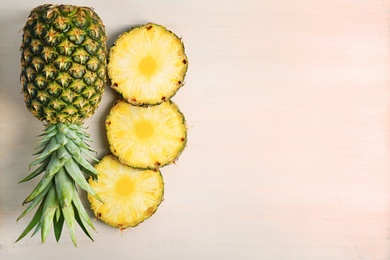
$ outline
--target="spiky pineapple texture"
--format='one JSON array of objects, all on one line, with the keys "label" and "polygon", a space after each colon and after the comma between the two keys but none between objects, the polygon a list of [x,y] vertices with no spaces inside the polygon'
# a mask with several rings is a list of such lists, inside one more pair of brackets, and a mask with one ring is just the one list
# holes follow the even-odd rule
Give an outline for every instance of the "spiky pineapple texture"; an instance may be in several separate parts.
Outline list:
[{"label": "spiky pineapple texture", "polygon": [[87,227],[94,228],[78,196],[77,185],[81,188],[99,199],[84,177],[84,173],[95,178],[98,174],[85,157],[95,160],[90,154],[91,150],[87,144],[88,136],[81,124],[94,113],[101,100],[106,82],[106,39],[104,26],[100,18],[91,8],[68,5],[51,5],[47,4],[36,7],[32,10],[23,30],[21,69],[22,91],[27,108],[33,115],[44,123],[45,129],[42,139],[37,146],[37,157],[30,166],[37,168],[21,182],[25,182],[41,174],[44,175],[36,187],[22,204],[30,203],[18,220],[34,209],[38,207],[31,221],[17,240],[18,242],[35,227],[34,235],[41,230],[41,240],[45,241],[51,228],[53,227],[57,242],[60,238],[64,222],[68,228],[72,241],[76,245],[75,229],[77,222],[87,235],[92,239]]},{"label": "spiky pineapple texture", "polygon": [[91,8],[68,5],[47,5],[38,6],[32,10],[23,30],[23,39],[21,47],[21,73],[22,91],[24,95],[24,100],[29,111],[40,120],[49,123],[81,123],[92,115],[100,103],[106,82],[106,42],[105,29],[101,19]]}]

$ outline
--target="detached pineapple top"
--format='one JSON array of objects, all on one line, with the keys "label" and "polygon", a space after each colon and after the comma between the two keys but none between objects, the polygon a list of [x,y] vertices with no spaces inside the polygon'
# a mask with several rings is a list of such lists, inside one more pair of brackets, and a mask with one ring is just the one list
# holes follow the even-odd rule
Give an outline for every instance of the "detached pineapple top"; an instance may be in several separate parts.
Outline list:
[{"label": "detached pineapple top", "polygon": [[27,108],[40,120],[49,123],[80,123],[92,115],[100,102],[106,81],[106,39],[104,26],[100,18],[91,8],[68,5],[47,5],[38,6],[32,10],[23,30],[23,39],[21,47],[21,74],[22,90]]},{"label": "detached pineapple top", "polygon": [[134,28],[118,37],[114,45],[110,50],[108,66],[108,74],[111,80],[112,87],[128,102],[134,105],[152,105],[159,104],[170,99],[178,90],[184,84],[184,80],[188,65],[188,61],[184,50],[184,46],[181,40],[172,32],[160,25],[150,23]]}]

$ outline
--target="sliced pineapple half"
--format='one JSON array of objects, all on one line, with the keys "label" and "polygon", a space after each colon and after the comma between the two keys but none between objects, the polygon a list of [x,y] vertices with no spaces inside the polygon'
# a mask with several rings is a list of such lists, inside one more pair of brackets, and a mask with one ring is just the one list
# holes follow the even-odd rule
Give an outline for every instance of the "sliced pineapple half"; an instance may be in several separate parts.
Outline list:
[{"label": "sliced pineapple half", "polygon": [[134,105],[152,105],[161,103],[171,98],[184,83],[185,76],[188,66],[188,62],[183,43],[180,38],[163,26],[151,23],[134,28],[120,35],[111,48],[109,53],[108,74],[112,84],[112,88],[115,90],[128,102]]},{"label": "sliced pineapple half", "polygon": [[155,213],[163,199],[164,185],[163,179],[159,170],[140,170],[121,164],[115,156],[111,155],[106,155],[95,167],[99,175],[98,182],[92,178],[88,179],[90,185],[100,197],[103,203],[95,198],[94,196],[88,195],[88,199],[95,217],[101,220],[108,225],[118,228],[122,230],[130,227],[134,227],[150,217]]},{"label": "sliced pineapple half", "polygon": [[112,153],[118,157],[121,162],[134,168],[149,169],[155,169],[175,162],[184,149],[187,141],[187,129],[185,119],[176,104],[171,101],[167,101],[159,105],[147,107],[138,106],[134,106],[124,101],[118,101],[111,109],[109,114],[106,119],[106,126],[108,142]]}]

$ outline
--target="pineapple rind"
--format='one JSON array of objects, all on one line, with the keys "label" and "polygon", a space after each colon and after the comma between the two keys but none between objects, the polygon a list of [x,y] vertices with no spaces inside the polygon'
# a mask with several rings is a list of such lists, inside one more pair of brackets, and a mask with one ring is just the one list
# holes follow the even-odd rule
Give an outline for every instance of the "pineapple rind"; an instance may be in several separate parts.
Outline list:
[{"label": "pineapple rind", "polygon": [[[174,33],[163,26],[152,23],[148,23],[140,26],[134,27],[120,35],[110,49],[107,68],[112,88],[125,100],[129,103],[139,106],[148,106],[160,104],[172,98],[183,85],[188,67],[188,61],[182,40]],[[157,59],[157,70],[152,76],[144,75],[138,70],[140,62],[144,58],[149,56]]]},{"label": "pineapple rind", "polygon": [[[118,157],[120,162],[136,169],[157,169],[176,162],[185,148],[187,143],[187,127],[185,117],[173,101],[169,100],[161,104],[149,107],[135,106],[123,101],[116,101],[105,121],[108,142],[111,152]],[[151,137],[144,140],[139,139],[134,132],[134,123],[141,119],[150,120],[156,129]]]},{"label": "pineapple rind", "polygon": [[[88,195],[88,199],[92,210],[96,218],[113,227],[123,230],[130,227],[135,227],[153,215],[157,210],[163,200],[164,190],[164,185],[163,178],[159,170],[143,170],[135,169],[121,163],[116,156],[109,154],[102,159],[95,167],[99,175],[99,181],[94,181],[91,177],[88,182],[102,199],[102,201],[97,200],[94,196]],[[129,194],[125,195],[116,193],[116,186],[124,176],[132,179],[133,187],[129,187]]]},{"label": "pineapple rind", "polygon": [[33,9],[23,29],[23,39],[21,47],[21,76],[22,90],[27,108],[36,118],[48,124],[61,123],[81,123],[92,115],[97,108],[101,100],[106,82],[106,39],[104,26],[100,18],[91,8],[68,5],[56,5],[46,4]]},{"label": "pineapple rind", "polygon": [[[39,205],[39,207],[30,223],[22,233],[17,240],[18,241],[30,232],[35,227],[34,234],[41,230],[41,242],[45,242],[49,232],[54,226],[57,241],[61,234],[63,222],[65,222],[68,228],[72,241],[76,245],[75,229],[77,221],[88,237],[92,239],[87,227],[88,226],[94,229],[93,225],[81,203],[77,193],[76,185],[89,192],[93,195],[97,196],[86,181],[82,171],[95,179],[97,175],[96,170],[91,166],[86,170],[85,166],[90,164],[84,157],[87,151],[79,148],[82,147],[88,147],[87,140],[88,136],[81,125],[68,125],[60,124],[46,126],[45,133],[46,134],[43,138],[46,147],[38,154],[37,158],[32,164],[36,165],[34,162],[39,161],[39,171],[23,179],[22,183],[43,174],[43,176],[37,186],[26,199],[23,204],[31,203],[18,218],[19,220]],[[71,163],[71,168],[65,166]],[[70,142],[75,145],[69,146]],[[77,164],[76,160],[82,162]],[[63,141],[58,144],[58,140]],[[71,173],[69,169],[73,170]]]}]

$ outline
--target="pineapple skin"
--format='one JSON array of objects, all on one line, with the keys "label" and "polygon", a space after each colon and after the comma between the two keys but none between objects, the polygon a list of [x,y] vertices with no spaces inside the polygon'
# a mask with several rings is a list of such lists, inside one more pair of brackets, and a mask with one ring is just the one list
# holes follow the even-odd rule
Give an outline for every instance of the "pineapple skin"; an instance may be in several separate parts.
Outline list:
[{"label": "pineapple skin", "polygon": [[[116,91],[120,98],[133,105],[140,106],[151,106],[160,104],[171,99],[184,84],[189,64],[182,39],[173,32],[160,24],[149,23],[134,27],[120,34],[109,51],[107,68],[108,72],[108,76],[111,82],[111,88]],[[175,64],[171,63],[162,65],[157,63],[158,67],[162,68],[158,74],[151,77],[144,77],[138,68],[141,57],[155,56],[152,53],[163,53],[166,57],[162,59],[167,63],[167,59],[175,60]],[[168,51],[168,44],[175,45],[174,51]],[[121,65],[128,62],[132,63],[136,65],[125,66]],[[173,75],[166,77],[164,75],[172,74],[172,68],[175,67]],[[165,38],[160,36],[165,34]]]},{"label": "pineapple skin", "polygon": [[68,5],[56,5],[47,4],[36,7],[32,10],[23,29],[23,38],[21,48],[21,75],[22,91],[27,109],[39,120],[49,124],[58,123],[81,123],[92,115],[100,103],[106,82],[106,53],[107,55],[105,28],[101,19],[91,8]]}]

